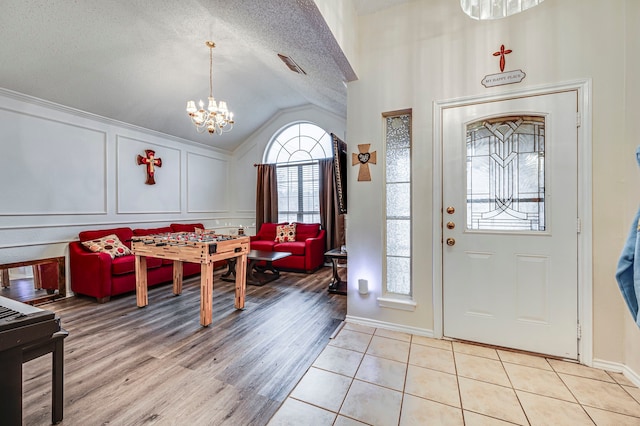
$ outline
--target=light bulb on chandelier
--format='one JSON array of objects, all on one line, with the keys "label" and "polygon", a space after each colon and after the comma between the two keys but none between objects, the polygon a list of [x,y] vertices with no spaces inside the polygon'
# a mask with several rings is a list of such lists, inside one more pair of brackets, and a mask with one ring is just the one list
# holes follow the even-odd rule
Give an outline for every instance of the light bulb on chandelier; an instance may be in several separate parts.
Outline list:
[{"label": "light bulb on chandelier", "polygon": [[186,110],[192,122],[196,127],[197,132],[200,133],[207,131],[211,134],[216,133],[221,134],[232,130],[234,122],[233,117],[233,113],[228,110],[227,103],[223,101],[216,102],[212,93],[212,54],[215,43],[211,41],[204,42],[210,50],[210,88],[208,100],[208,105],[205,110],[204,103],[201,99],[198,104],[200,108],[196,108],[195,101],[188,101]]}]

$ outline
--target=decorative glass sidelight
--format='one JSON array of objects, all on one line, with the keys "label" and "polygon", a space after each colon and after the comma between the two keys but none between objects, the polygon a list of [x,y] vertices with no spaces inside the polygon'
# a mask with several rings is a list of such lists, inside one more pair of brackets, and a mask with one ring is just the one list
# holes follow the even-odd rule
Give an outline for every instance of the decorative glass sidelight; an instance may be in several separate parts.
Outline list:
[{"label": "decorative glass sidelight", "polygon": [[486,231],[545,231],[545,119],[541,116],[506,116],[479,121],[467,125],[466,132],[467,164],[467,229]]}]

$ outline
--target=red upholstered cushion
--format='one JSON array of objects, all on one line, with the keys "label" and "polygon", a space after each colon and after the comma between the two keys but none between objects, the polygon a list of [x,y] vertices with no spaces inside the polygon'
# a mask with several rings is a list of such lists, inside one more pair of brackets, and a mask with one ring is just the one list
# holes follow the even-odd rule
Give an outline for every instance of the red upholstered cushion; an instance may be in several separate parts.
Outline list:
[{"label": "red upholstered cushion", "polygon": [[170,226],[172,230],[172,232],[195,232],[195,228],[205,229],[204,225],[200,223],[188,224],[182,224],[172,223]]},{"label": "red upholstered cushion", "polygon": [[311,224],[299,223],[296,222],[296,241],[304,241],[308,238],[316,238],[320,230],[320,224],[316,223]]},{"label": "red upholstered cushion", "polygon": [[272,240],[255,240],[250,243],[250,249],[252,250],[273,251],[273,246],[274,248],[275,242]]},{"label": "red upholstered cushion", "polygon": [[131,238],[133,234],[131,228],[124,227],[122,228],[115,228],[100,230],[93,230],[83,231],[79,233],[79,238],[81,242],[97,239],[104,237],[111,234],[116,234],[120,241],[125,245],[130,248],[131,246]]},{"label": "red upholstered cushion", "polygon": [[293,242],[277,243],[274,247],[273,251],[280,252],[289,252],[295,255],[305,255],[305,243],[301,241],[296,241],[298,242]]},{"label": "red upholstered cushion", "polygon": [[133,235],[136,236],[145,236],[154,234],[158,234],[169,233],[173,232],[171,227],[169,226],[165,226],[167,227],[151,228],[141,228],[133,229]]},{"label": "red upholstered cushion", "polygon": [[285,225],[289,222],[284,222],[280,223],[263,223],[257,235],[260,239],[274,241],[276,236],[276,227],[280,225]]},{"label": "red upholstered cushion", "polygon": [[[112,262],[112,275],[119,275],[131,273],[135,272],[135,255],[131,255],[127,256],[118,257],[114,258]],[[153,269],[158,267],[162,265],[162,259],[147,257],[147,269]]]}]

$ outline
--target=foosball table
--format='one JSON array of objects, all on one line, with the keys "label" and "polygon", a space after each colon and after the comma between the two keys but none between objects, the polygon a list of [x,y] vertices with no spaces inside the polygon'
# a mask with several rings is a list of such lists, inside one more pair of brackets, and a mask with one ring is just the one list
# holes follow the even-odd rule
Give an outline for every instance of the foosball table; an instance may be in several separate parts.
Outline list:
[{"label": "foosball table", "polygon": [[132,238],[132,251],[135,256],[136,288],[137,307],[148,306],[147,277],[146,257],[153,257],[173,260],[173,294],[178,295],[182,293],[183,262],[201,263],[201,287],[200,322],[202,326],[208,326],[212,321],[212,301],[214,261],[236,258],[235,301],[235,309],[244,309],[246,285],[246,274],[247,254],[250,240],[248,236],[239,236],[221,235],[209,230],[198,232],[186,232],[159,234],[137,237]]}]

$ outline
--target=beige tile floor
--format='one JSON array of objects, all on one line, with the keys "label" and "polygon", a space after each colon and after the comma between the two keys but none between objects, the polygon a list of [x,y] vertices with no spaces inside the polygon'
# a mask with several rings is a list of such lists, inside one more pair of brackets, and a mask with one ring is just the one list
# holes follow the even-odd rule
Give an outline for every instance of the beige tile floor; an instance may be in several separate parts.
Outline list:
[{"label": "beige tile floor", "polygon": [[294,425],[333,425],[337,426],[372,425],[517,425],[640,425],[640,389],[620,373],[608,372],[568,362],[462,343],[440,340],[347,323],[319,356],[271,420],[269,426]]}]

